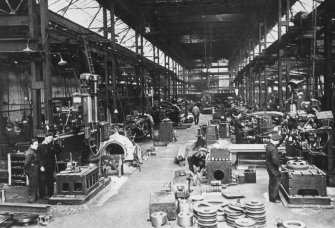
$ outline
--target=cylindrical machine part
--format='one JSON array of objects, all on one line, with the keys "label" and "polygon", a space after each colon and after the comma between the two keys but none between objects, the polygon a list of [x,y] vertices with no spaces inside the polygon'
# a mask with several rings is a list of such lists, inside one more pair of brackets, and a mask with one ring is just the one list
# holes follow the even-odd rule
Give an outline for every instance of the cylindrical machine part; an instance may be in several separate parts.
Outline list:
[{"label": "cylindrical machine part", "polygon": [[92,122],[93,119],[92,114],[93,116],[92,109],[92,99],[90,95],[88,94],[83,94],[82,96],[83,106],[84,120],[88,123]]},{"label": "cylindrical machine part", "polygon": [[167,218],[167,214],[165,212],[159,211],[160,212],[155,212],[151,214],[150,219],[151,222],[153,227],[160,227],[166,224],[168,220]]},{"label": "cylindrical machine part", "polygon": [[193,214],[189,212],[182,212],[178,214],[177,222],[180,227],[192,227],[193,225]]}]

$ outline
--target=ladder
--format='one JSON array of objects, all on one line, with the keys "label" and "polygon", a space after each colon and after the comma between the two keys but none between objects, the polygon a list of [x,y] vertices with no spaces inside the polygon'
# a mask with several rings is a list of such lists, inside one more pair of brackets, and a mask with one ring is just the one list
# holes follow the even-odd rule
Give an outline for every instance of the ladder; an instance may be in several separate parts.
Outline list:
[{"label": "ladder", "polygon": [[[91,51],[89,46],[89,42],[86,36],[85,35],[81,36],[82,40],[83,40],[85,57],[86,57],[86,62],[88,67],[89,73],[94,74],[96,74],[95,73],[92,56],[91,55]],[[99,99],[98,97],[98,107],[96,107],[98,110],[99,115],[98,119],[102,120],[105,119],[105,109],[103,103],[103,99]],[[108,108],[107,106],[106,109]]]},{"label": "ladder", "polygon": [[86,36],[82,36],[82,38],[84,45],[84,49],[86,60],[87,65],[90,73],[93,74],[95,74],[95,72],[92,58],[90,49],[89,47],[89,43]]}]

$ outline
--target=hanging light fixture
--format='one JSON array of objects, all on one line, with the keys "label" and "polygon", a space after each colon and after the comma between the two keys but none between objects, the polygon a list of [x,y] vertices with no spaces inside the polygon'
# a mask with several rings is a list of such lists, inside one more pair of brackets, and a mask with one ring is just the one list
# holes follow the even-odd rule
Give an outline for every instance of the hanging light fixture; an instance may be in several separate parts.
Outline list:
[{"label": "hanging light fixture", "polygon": [[27,40],[26,48],[21,51],[28,53],[33,52],[33,51],[29,46],[30,39]]},{"label": "hanging light fixture", "polygon": [[60,53],[56,53],[59,55],[60,59],[60,61],[58,63],[59,66],[63,66],[67,64],[67,61],[63,60],[62,57]]}]

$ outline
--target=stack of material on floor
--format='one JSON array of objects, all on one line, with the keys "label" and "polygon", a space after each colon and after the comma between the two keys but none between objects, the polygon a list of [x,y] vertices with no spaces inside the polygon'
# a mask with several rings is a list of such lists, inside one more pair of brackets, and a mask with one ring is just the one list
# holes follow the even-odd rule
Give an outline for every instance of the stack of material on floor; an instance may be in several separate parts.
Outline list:
[{"label": "stack of material on floor", "polygon": [[246,216],[244,212],[246,212],[245,211],[242,205],[238,203],[233,204],[233,202],[226,207],[224,208],[224,212],[226,216],[226,220],[228,225],[234,227],[235,225],[235,221],[238,219],[245,218]]},{"label": "stack of material on floor", "polygon": [[249,218],[240,218],[242,219],[237,219],[235,222],[235,226],[233,227],[240,228],[256,228],[256,223],[253,219]]},{"label": "stack of material on floor", "polygon": [[266,226],[265,225],[266,223],[265,206],[263,203],[256,201],[251,201],[247,203],[246,204],[246,211],[247,217],[251,218],[256,221],[257,228],[258,227]]},{"label": "stack of material on floor", "polygon": [[217,210],[215,207],[211,206],[209,207],[204,207],[198,208],[197,212],[198,222],[198,227],[201,228],[208,228],[217,227]]},{"label": "stack of material on floor", "polygon": [[206,201],[206,202],[211,205],[217,209],[217,218],[218,222],[222,222],[225,221],[224,208],[229,204],[225,201],[221,200],[210,200]]}]

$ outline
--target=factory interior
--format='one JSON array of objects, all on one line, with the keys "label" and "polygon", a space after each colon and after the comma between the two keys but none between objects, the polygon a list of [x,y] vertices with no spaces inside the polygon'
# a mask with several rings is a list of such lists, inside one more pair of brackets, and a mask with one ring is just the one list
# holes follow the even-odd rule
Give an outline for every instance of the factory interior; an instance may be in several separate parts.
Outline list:
[{"label": "factory interior", "polygon": [[85,227],[148,228],[152,227],[237,228],[329,228],[335,228],[335,0],[0,0],[0,227]]}]

